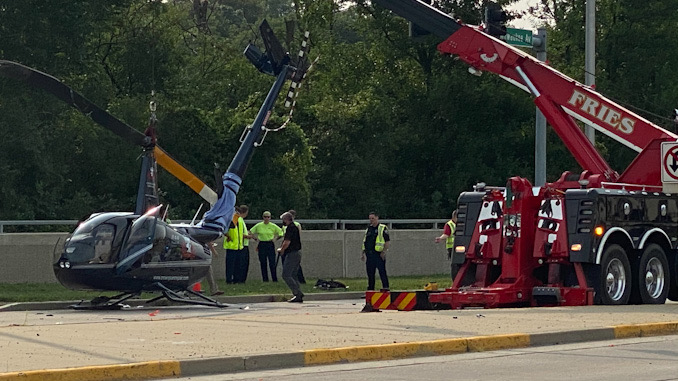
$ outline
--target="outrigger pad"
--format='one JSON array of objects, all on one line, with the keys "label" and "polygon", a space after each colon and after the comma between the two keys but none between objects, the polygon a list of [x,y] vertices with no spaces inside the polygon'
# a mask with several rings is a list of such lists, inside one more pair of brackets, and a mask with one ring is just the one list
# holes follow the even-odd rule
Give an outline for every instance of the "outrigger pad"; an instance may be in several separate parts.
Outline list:
[{"label": "outrigger pad", "polygon": [[363,308],[360,312],[362,313],[367,312],[381,312],[380,310],[376,309],[370,304],[365,304]]}]

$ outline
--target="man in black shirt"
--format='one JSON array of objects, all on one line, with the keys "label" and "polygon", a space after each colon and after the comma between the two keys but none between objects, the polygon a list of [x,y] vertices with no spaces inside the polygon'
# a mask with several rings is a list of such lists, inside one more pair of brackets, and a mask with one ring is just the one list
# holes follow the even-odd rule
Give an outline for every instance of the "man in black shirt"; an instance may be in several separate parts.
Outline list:
[{"label": "man in black shirt", "polygon": [[301,245],[299,229],[294,223],[293,214],[286,212],[280,216],[286,228],[282,245],[277,251],[284,256],[282,277],[294,295],[288,302],[295,303],[303,303],[303,298],[304,294],[301,292],[299,283],[297,277],[301,260]]}]

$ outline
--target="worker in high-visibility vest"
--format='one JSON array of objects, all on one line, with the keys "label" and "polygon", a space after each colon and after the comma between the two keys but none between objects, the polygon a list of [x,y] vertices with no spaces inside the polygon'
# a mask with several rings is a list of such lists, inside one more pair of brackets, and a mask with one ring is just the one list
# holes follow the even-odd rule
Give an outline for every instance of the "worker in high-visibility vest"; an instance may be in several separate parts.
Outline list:
[{"label": "worker in high-visibility vest", "polygon": [[236,283],[245,283],[246,281],[249,270],[250,255],[249,248],[249,239],[253,237],[248,230],[244,221],[244,219],[248,217],[249,207],[243,204],[236,208],[237,214],[239,217],[237,221],[237,226],[242,244],[240,249],[237,254],[236,259],[234,281]]},{"label": "worker in high-visibility vest", "polygon": [[238,262],[238,258],[243,247],[243,235],[237,220],[240,218],[236,210],[234,214],[228,230],[224,238],[223,248],[226,249],[225,265],[226,283],[231,284],[236,282],[236,278]]},{"label": "worker in high-visibility vest", "polygon": [[371,212],[369,215],[370,224],[366,230],[363,242],[361,259],[366,263],[366,268],[368,279],[368,290],[375,290],[375,273],[378,268],[382,284],[382,290],[389,290],[389,282],[386,270],[386,255],[390,246],[390,238],[387,226],[379,223],[379,215],[375,212]]},{"label": "worker in high-visibility vest", "polygon": [[[453,210],[450,220],[446,222],[443,232],[441,236],[435,238],[435,242],[438,243],[444,240],[446,244],[447,254],[448,260],[452,260],[452,257],[454,253],[454,234],[456,230],[457,216],[457,210]],[[452,261],[451,268],[451,276],[453,281],[458,271],[460,266]]]}]

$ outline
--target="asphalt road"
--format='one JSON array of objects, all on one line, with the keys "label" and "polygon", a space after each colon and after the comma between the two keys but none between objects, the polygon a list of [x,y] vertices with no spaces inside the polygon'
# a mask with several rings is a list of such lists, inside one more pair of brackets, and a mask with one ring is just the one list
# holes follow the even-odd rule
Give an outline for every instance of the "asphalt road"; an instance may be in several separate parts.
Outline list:
[{"label": "asphalt road", "polygon": [[[410,343],[482,336],[508,335],[518,333],[536,335],[553,333],[549,340],[561,337],[589,340],[592,330],[619,325],[678,321],[678,302],[662,305],[562,307],[482,310],[475,309],[461,310],[360,313],[364,300],[308,301],[302,304],[278,302],[237,304],[223,310],[199,306],[129,308],[121,311],[75,311],[71,310],[29,311],[0,311],[0,373],[36,370],[120,365],[144,362],[165,361],[215,360],[212,364],[230,364],[234,360],[263,356],[268,357],[283,354],[299,354],[325,348],[339,348]],[[201,363],[188,374],[201,374],[209,371]]]},{"label": "asphalt road", "polygon": [[611,381],[633,380],[656,381],[678,380],[678,336],[650,337],[544,347],[504,350],[489,352],[374,362],[357,363],[241,373],[181,378],[170,380],[212,381],[235,380],[279,381],[298,380],[352,381],[357,380],[387,381],[408,380],[473,380],[540,381],[544,380]]}]

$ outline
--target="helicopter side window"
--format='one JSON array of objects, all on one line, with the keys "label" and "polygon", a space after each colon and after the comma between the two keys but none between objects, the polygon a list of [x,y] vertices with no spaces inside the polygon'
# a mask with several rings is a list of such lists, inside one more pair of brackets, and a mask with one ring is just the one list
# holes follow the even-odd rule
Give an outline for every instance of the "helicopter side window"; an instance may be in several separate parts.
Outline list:
[{"label": "helicopter side window", "polygon": [[90,263],[109,263],[111,258],[112,246],[113,240],[115,233],[115,226],[108,224],[101,224],[93,231],[94,239],[94,256]]},{"label": "helicopter side window", "polygon": [[168,228],[167,231],[167,235],[165,240],[166,244],[165,249],[166,254],[162,260],[165,261],[178,261],[196,259],[203,250],[202,245]]},{"label": "helicopter side window", "polygon": [[161,224],[156,224],[155,233],[153,240],[153,248],[146,253],[144,257],[144,263],[155,262],[160,262],[164,261],[170,248],[167,237],[167,227]]},{"label": "helicopter side window", "polygon": [[166,235],[164,241],[165,245],[164,246],[163,254],[160,259],[160,260],[164,262],[171,261],[181,261],[181,247],[180,245],[181,235],[174,231],[169,229],[165,231]]}]

